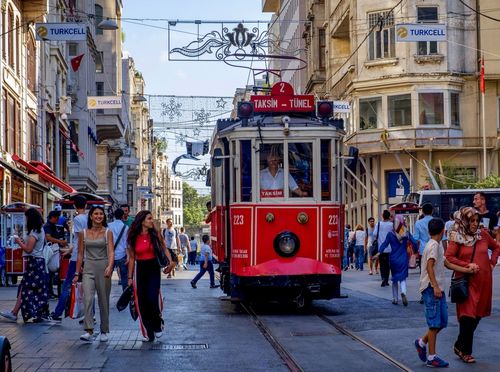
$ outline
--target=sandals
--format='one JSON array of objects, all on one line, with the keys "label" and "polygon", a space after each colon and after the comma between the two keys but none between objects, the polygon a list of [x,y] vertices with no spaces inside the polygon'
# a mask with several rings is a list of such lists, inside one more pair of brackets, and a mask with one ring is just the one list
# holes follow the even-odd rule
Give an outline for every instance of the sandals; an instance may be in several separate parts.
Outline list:
[{"label": "sandals", "polygon": [[466,355],[461,352],[455,345],[453,349],[454,352],[464,363],[471,364],[476,362],[475,358],[471,355]]}]

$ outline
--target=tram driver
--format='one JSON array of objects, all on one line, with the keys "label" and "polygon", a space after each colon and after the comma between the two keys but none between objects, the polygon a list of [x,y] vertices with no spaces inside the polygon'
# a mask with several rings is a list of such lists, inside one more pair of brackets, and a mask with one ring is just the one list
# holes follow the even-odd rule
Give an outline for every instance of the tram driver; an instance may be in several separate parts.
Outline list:
[{"label": "tram driver", "polygon": [[[283,197],[284,183],[284,173],[283,169],[279,167],[280,159],[278,155],[271,153],[267,156],[267,167],[260,171],[260,181],[261,197]],[[309,196],[307,192],[300,189],[292,175],[288,174],[288,182],[289,190],[294,194],[300,197],[304,197]]]}]

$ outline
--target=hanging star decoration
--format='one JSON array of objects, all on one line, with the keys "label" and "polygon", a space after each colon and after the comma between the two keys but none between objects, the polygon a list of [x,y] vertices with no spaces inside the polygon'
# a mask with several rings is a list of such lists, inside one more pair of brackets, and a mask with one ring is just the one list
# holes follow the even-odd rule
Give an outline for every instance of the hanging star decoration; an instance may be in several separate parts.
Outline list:
[{"label": "hanging star decoration", "polygon": [[221,97],[217,100],[216,99],[217,108],[219,108],[224,109],[226,104],[228,103]]},{"label": "hanging star decoration", "polygon": [[195,122],[199,123],[201,126],[209,122],[210,116],[211,116],[209,112],[203,108],[201,110],[193,112],[195,118],[194,119]]},{"label": "hanging star decoration", "polygon": [[193,137],[198,137],[200,135],[201,131],[199,128],[194,128],[193,131]]},{"label": "hanging star decoration", "polygon": [[170,98],[170,99],[168,103],[162,102],[161,105],[162,109],[161,114],[163,116],[168,116],[168,117],[171,122],[175,120],[176,118],[180,118],[182,115],[181,111],[182,103],[178,102],[173,98]]}]

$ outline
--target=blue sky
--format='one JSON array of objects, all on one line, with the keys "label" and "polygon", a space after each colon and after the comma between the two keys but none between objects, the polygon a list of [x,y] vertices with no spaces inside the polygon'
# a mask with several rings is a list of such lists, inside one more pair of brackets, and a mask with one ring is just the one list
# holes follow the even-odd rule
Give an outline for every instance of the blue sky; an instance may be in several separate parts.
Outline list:
[{"label": "blue sky", "polygon": [[[221,62],[178,62],[168,61],[168,31],[131,23],[131,22],[142,23],[139,21],[127,21],[126,18],[158,18],[188,20],[270,20],[270,13],[265,14],[261,12],[262,0],[162,0],[125,0],[123,12],[123,27],[125,34],[125,43],[124,48],[134,60],[138,69],[142,72],[146,82],[146,89],[148,94],[205,95],[216,96],[232,96],[237,87],[242,87],[247,83],[248,71],[243,69],[232,68]],[[195,40],[195,36],[172,33],[171,38],[177,38],[177,42],[184,40]],[[144,21],[143,23],[167,28],[167,22]],[[212,25],[215,30],[218,25]]]},{"label": "blue sky", "polygon": [[[253,82],[248,70],[229,66],[222,62],[177,62],[168,60],[168,30],[146,26],[148,25],[167,28],[167,21],[139,20],[131,20],[130,18],[138,19],[199,20],[206,21],[229,20],[242,21],[270,20],[271,15],[261,13],[262,0],[124,0],[124,7],[122,17],[122,25],[125,36],[124,50],[134,59],[136,67],[142,73],[146,83],[146,94],[153,94],[187,96],[219,96],[232,97],[236,89]],[[185,46],[196,39],[197,26],[193,24],[189,25],[179,24],[175,28],[186,32],[171,32],[171,46]],[[178,156],[186,152],[185,146],[175,141],[178,134],[170,133],[166,135],[168,143],[168,154],[170,163]],[[209,156],[204,156],[198,161],[181,161],[177,169],[181,171],[209,164]],[[216,24],[210,25],[202,24],[199,30],[200,37],[212,30],[220,30],[221,26]],[[201,182],[187,181],[202,194],[208,193],[209,189]],[[204,131],[201,136],[200,140],[208,139],[212,131]],[[188,130],[175,130],[190,135],[194,135]],[[230,24],[230,29],[237,26]]]}]

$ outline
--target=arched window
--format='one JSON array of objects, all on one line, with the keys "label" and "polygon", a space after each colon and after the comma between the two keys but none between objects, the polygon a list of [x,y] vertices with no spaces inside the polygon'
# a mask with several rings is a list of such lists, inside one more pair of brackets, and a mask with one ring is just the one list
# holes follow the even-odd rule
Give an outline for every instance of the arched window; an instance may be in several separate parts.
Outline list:
[{"label": "arched window", "polygon": [[8,26],[6,32],[8,32],[8,61],[8,65],[14,68],[14,29],[14,15],[13,10],[11,6],[9,6],[8,11]]},{"label": "arched window", "polygon": [[20,35],[21,31],[19,17],[16,17],[16,21],[15,38],[16,38],[15,45],[15,54],[16,58],[15,65],[17,75],[20,75],[21,61],[21,37]]},{"label": "arched window", "polygon": [[103,30],[97,27],[99,24],[103,19],[103,10],[102,6],[96,4],[95,7],[95,34],[97,35],[101,35],[103,34]]},{"label": "arched window", "polygon": [[28,89],[35,94],[36,88],[36,45],[34,37],[31,32],[28,33],[27,50],[27,61],[26,65],[27,85]]}]

